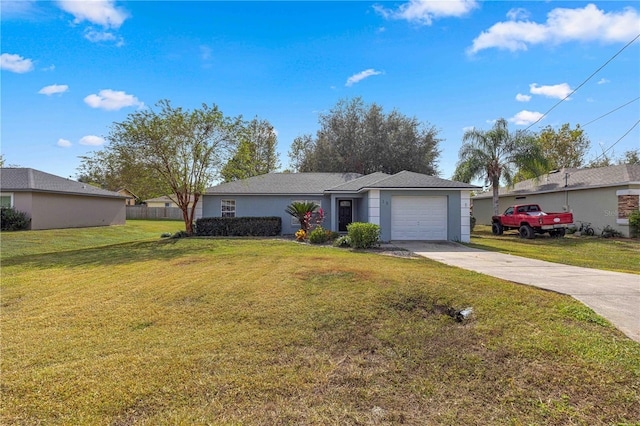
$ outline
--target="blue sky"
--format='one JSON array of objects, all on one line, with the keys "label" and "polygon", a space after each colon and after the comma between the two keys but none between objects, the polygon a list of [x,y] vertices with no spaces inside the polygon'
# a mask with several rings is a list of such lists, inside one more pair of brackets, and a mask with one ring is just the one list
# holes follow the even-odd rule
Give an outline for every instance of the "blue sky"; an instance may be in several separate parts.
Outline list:
[{"label": "blue sky", "polygon": [[[318,131],[318,114],[328,112],[340,100],[361,96],[365,103],[378,103],[387,113],[394,109],[438,129],[441,141],[440,176],[450,178],[453,173],[465,128],[488,129],[500,116],[509,120],[511,130],[552,126],[584,124],[592,146],[587,161],[606,151],[615,157],[640,146],[640,40],[623,47],[640,34],[640,9],[637,1],[563,2],[519,2],[456,0],[433,2],[337,2],[99,1],[2,1],[1,89],[1,151],[7,164],[34,168],[61,176],[76,178],[81,156],[100,149],[112,123],[124,120],[128,114],[164,99],[188,109],[215,104],[227,115],[266,119],[276,128],[281,162],[287,167],[289,147],[296,136]],[[574,90],[579,89],[536,124],[532,124]]]}]

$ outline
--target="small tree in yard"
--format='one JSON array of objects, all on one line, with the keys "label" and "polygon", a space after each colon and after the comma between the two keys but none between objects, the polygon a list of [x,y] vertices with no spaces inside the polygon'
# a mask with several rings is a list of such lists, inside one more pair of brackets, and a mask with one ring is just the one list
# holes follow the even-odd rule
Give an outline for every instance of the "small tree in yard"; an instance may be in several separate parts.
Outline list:
[{"label": "small tree in yard", "polygon": [[214,105],[210,107],[204,104],[201,109],[190,111],[172,107],[169,101],[163,100],[157,104],[159,111],[144,109],[128,115],[125,121],[113,124],[108,139],[107,151],[116,157],[129,159],[142,170],[151,170],[157,175],[170,193],[171,197],[182,211],[186,233],[191,235],[196,206],[207,185],[212,183],[228,154],[228,150],[240,125],[240,120],[228,118]]},{"label": "small tree in yard", "polygon": [[[319,207],[316,203],[312,202],[292,202],[285,210],[286,213],[294,217],[299,221],[303,237],[302,240],[307,235],[310,228],[314,213]],[[323,213],[321,208],[319,214],[323,219]]]}]

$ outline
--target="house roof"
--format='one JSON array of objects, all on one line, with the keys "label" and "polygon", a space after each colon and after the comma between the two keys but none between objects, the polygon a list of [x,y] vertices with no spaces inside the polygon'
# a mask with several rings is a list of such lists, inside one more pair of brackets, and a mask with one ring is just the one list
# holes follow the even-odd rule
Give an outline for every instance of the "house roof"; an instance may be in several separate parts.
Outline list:
[{"label": "house roof", "polygon": [[[143,200],[144,203],[153,202],[161,202],[166,203],[168,202],[175,203],[174,199],[173,199],[169,196],[165,195],[158,197],[154,198],[145,200]],[[189,202],[193,202],[195,196],[191,195],[190,194],[189,201]]]},{"label": "house roof", "polygon": [[326,191],[330,192],[357,192],[370,189],[474,189],[479,187],[466,183],[453,181],[405,170],[392,175],[380,172],[370,174],[346,183],[337,187],[331,188]]},{"label": "house roof", "polygon": [[244,194],[248,195],[255,194],[322,194],[326,189],[338,186],[344,183],[363,176],[361,174],[355,173],[269,173],[237,181],[223,183],[213,187],[207,188],[205,194]]},{"label": "house roof", "polygon": [[117,192],[122,195],[123,195],[128,198],[138,198],[136,195],[125,187],[121,188],[119,188],[114,192]]},{"label": "house roof", "polygon": [[206,194],[311,194],[355,192],[372,189],[473,189],[478,187],[470,184],[452,181],[409,171],[403,171],[393,175],[377,172],[364,176],[356,173],[273,173],[257,176],[242,180],[226,183],[207,189]]},{"label": "house roof", "polygon": [[119,198],[125,199],[126,197],[116,192],[106,190],[84,183],[61,177],[30,168],[0,168],[0,190],[4,192],[42,192],[67,194],[102,197]]},{"label": "house roof", "polygon": [[[572,168],[547,174],[537,181],[534,179],[519,182],[510,188],[499,188],[499,196],[516,195],[525,195],[535,193],[557,192],[568,190],[577,190],[625,185],[633,183],[640,184],[640,165],[623,164],[619,165],[597,168]],[[489,192],[472,197],[475,199],[490,198],[493,197]],[[568,174],[568,175],[565,188],[565,175]]]}]

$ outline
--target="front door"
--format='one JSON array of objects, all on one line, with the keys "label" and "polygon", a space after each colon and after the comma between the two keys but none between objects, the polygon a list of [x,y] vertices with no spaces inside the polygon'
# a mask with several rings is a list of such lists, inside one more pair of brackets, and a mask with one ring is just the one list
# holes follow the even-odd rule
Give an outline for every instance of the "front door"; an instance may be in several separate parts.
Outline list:
[{"label": "front door", "polygon": [[339,200],[338,219],[338,230],[341,232],[347,232],[347,225],[352,222],[352,212],[353,214],[352,205],[352,200]]}]

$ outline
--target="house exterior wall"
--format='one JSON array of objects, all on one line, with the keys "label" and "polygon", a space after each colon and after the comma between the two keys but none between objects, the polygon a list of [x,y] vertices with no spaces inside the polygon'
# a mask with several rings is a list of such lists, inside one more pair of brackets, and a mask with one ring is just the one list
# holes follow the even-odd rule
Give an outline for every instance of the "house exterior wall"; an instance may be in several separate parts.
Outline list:
[{"label": "house exterior wall", "polygon": [[221,202],[223,199],[228,200],[235,200],[236,212],[236,217],[263,217],[272,216],[281,217],[282,221],[282,235],[288,235],[294,234],[300,228],[298,224],[293,224],[291,216],[285,212],[286,207],[293,202],[299,200],[320,200],[324,215],[324,227],[328,228],[332,220],[331,197],[322,195],[221,195],[204,195],[202,198],[202,217],[221,217]]},{"label": "house exterior wall", "polygon": [[457,190],[453,191],[439,190],[440,191],[424,190],[407,191],[397,190],[380,190],[380,215],[381,237],[382,241],[391,241],[391,205],[393,196],[447,196],[447,240],[454,241],[463,241],[461,222],[461,191]]},{"label": "house exterior wall", "polygon": [[[515,196],[502,196],[499,200],[499,212],[502,213],[508,207],[515,204],[539,204],[545,212],[563,212],[566,205],[573,214],[575,223],[578,227],[581,222],[590,222],[598,235],[604,227],[609,226],[627,237],[629,236],[629,228],[628,223],[619,223],[618,216],[618,191],[631,189],[629,185],[600,188],[595,188],[547,193],[520,195],[516,198]],[[476,218],[477,224],[490,225],[493,212],[491,198],[473,199],[473,214]]]},{"label": "house exterior wall", "polygon": [[121,198],[113,198],[34,192],[14,192],[14,209],[27,213],[31,218],[31,230],[66,228],[88,227],[118,225],[124,225],[126,221],[126,207]]}]

